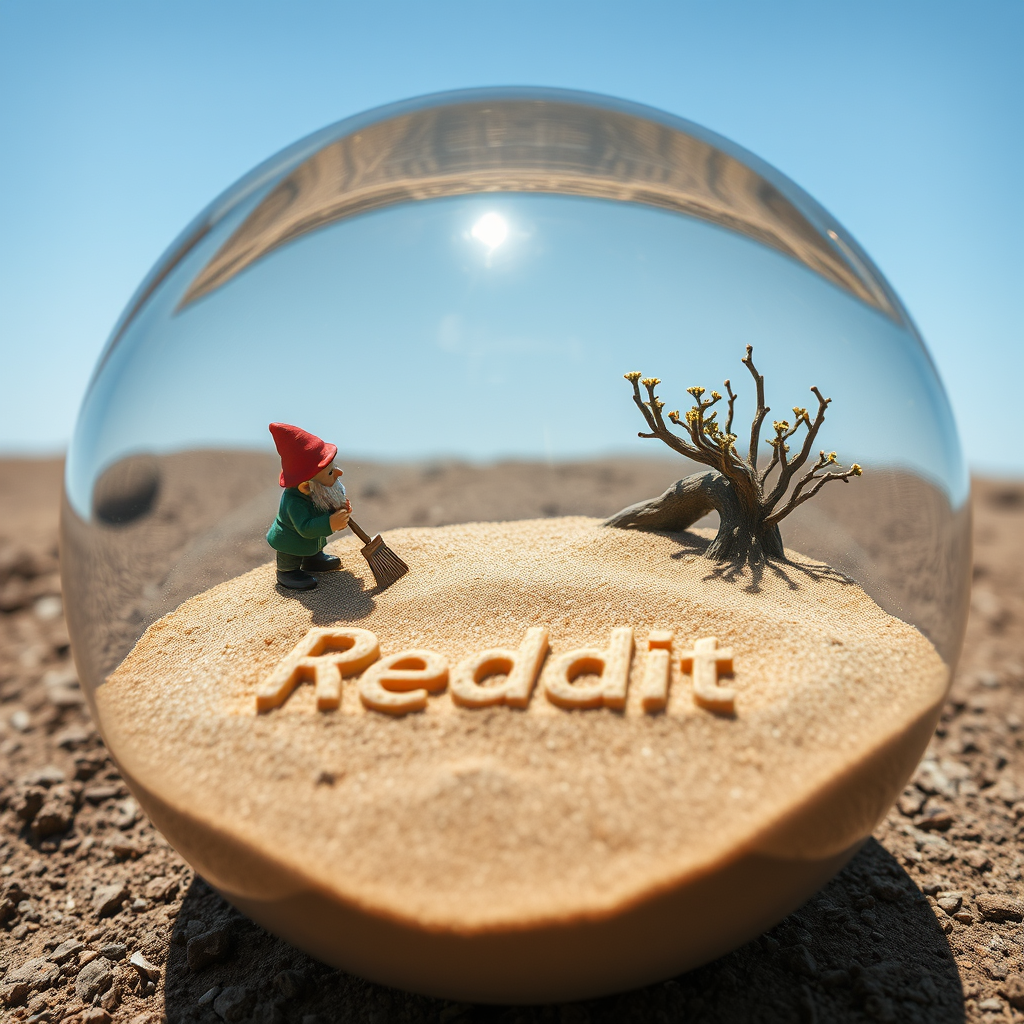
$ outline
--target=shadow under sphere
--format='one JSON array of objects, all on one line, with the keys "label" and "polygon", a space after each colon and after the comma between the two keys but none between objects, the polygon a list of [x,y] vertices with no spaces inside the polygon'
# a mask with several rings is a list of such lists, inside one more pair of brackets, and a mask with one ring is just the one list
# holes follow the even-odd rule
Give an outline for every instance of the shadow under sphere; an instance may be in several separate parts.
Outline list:
[{"label": "shadow under sphere", "polygon": [[[319,963],[249,922],[198,877],[185,898],[174,933],[167,965],[166,1011],[169,1023],[219,1019],[210,1008],[197,1007],[197,999],[214,988],[233,989],[231,996],[255,1022],[300,1021],[313,1014],[322,1022],[444,1021],[531,1024],[555,1020],[573,1024],[692,1020],[714,1024],[783,1024],[813,1022],[901,1021],[910,1024],[961,1024],[965,1019],[964,998],[954,958],[929,904],[891,855],[872,839],[844,870],[796,912],[754,941],[712,963],[668,981],[608,997],[552,1006],[453,1004],[374,984]],[[187,941],[218,933],[226,937],[222,959],[190,970]]]}]

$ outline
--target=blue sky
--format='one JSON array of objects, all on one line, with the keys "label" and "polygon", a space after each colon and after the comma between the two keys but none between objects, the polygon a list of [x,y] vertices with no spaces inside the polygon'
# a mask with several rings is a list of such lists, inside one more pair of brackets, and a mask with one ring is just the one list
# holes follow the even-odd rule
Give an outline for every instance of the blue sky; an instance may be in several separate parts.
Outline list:
[{"label": "blue sky", "polygon": [[662,108],[722,133],[778,167],[832,212],[871,254],[916,319],[949,390],[969,462],[982,470],[1024,474],[1017,392],[1024,377],[1024,90],[1024,6],[1015,0],[968,3],[555,3],[392,3],[387,5],[293,2],[58,3],[0,0],[0,376],[0,451],[59,451],[68,440],[82,392],[111,327],[141,278],[182,227],[211,199],[259,161],[307,133],[360,110],[423,93],[483,85],[531,84],[599,91]]}]

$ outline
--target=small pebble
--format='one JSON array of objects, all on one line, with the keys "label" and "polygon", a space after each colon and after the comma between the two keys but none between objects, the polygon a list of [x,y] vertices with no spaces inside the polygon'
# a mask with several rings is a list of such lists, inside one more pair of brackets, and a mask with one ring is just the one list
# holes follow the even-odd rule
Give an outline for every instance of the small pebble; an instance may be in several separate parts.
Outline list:
[{"label": "small pebble", "polygon": [[1024,977],[1019,973],[1010,973],[1000,987],[1000,992],[1016,1010],[1024,1010]]},{"label": "small pebble", "polygon": [[938,894],[937,905],[948,914],[952,915],[959,911],[962,905],[962,894],[953,892],[944,892]]},{"label": "small pebble", "polygon": [[174,896],[180,886],[176,878],[162,877],[156,877],[146,884],[145,891],[145,895],[150,899],[161,901],[167,900]]},{"label": "small pebble", "polygon": [[83,798],[89,802],[97,805],[122,794],[124,788],[119,784],[103,783],[87,787],[83,792]]},{"label": "small pebble", "polygon": [[1006,979],[1008,975],[1008,971],[1004,963],[1000,960],[994,961],[986,961],[984,965],[986,972],[992,980],[1001,981]]},{"label": "small pebble", "polygon": [[244,1020],[252,1010],[255,999],[254,994],[247,988],[243,986],[228,986],[215,998],[213,1005],[215,1012],[226,1021],[235,1022]]},{"label": "small pebble", "polygon": [[977,848],[969,851],[961,857],[962,860],[977,871],[982,872],[991,867],[991,860],[986,852],[983,849]]},{"label": "small pebble", "polygon": [[288,1019],[282,1008],[275,1003],[265,1003],[257,1006],[253,1014],[252,1020],[261,1024],[287,1024]]},{"label": "small pebble", "polygon": [[41,990],[47,990],[56,984],[60,974],[60,967],[45,957],[35,957],[26,961],[19,966],[7,972],[3,980],[5,985],[23,983],[27,983],[32,989]]},{"label": "small pebble", "polygon": [[78,725],[71,725],[59,732],[54,738],[56,745],[61,748],[71,750],[83,746],[89,742],[94,734],[94,730]]},{"label": "small pebble", "polygon": [[983,919],[991,921],[1014,921],[1018,922],[1024,919],[1024,903],[1007,895],[1000,893],[980,893],[975,898],[975,903]]},{"label": "small pebble", "polygon": [[197,1003],[199,1006],[203,1006],[211,1004],[221,992],[222,988],[218,984],[209,989],[198,999]]},{"label": "small pebble", "polygon": [[93,907],[97,917],[101,918],[115,914],[121,909],[121,905],[128,896],[127,885],[123,881],[98,888],[94,896]]},{"label": "small pebble", "polygon": [[61,617],[63,609],[61,598],[54,595],[49,595],[38,598],[33,605],[33,610],[35,615],[40,621],[47,622],[51,622]]},{"label": "small pebble", "polygon": [[897,801],[897,805],[902,814],[908,817],[913,817],[919,814],[927,799],[927,796],[915,786],[910,786],[901,794]]},{"label": "small pebble", "polygon": [[142,953],[137,951],[131,955],[129,962],[138,972],[142,978],[151,980],[155,980],[159,978],[161,971],[159,967],[148,960]]},{"label": "small pebble", "polygon": [[274,977],[273,982],[275,988],[285,999],[294,999],[301,994],[305,986],[305,976],[299,971],[286,969],[281,971]]},{"label": "small pebble", "polygon": [[137,821],[140,811],[139,807],[134,798],[129,797],[121,801],[118,807],[118,814],[114,821],[114,825],[121,830],[125,830],[129,828]]},{"label": "small pebble", "polygon": [[28,775],[23,780],[26,784],[40,786],[47,788],[57,785],[65,781],[65,774],[61,769],[53,765],[48,765]]},{"label": "small pebble", "polygon": [[23,709],[19,709],[10,716],[9,721],[11,727],[21,733],[25,733],[31,730],[32,726],[31,717],[27,711]]},{"label": "small pebble", "polygon": [[230,946],[230,937],[226,928],[215,928],[188,939],[186,949],[188,966],[191,972],[197,973],[213,963],[221,962],[229,956]]},{"label": "small pebble", "polygon": [[915,823],[916,827],[926,830],[944,831],[950,828],[955,820],[952,814],[945,808],[936,808],[926,813],[923,817],[915,819]]},{"label": "small pebble", "polygon": [[84,1002],[91,1002],[94,997],[107,991],[114,979],[113,968],[111,962],[102,957],[98,957],[80,970],[75,980],[75,994]]}]

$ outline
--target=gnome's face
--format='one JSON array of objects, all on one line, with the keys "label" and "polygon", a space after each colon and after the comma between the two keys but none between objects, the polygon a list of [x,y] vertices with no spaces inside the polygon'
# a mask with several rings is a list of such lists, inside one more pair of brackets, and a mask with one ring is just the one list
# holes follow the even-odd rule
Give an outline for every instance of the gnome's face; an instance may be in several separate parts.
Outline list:
[{"label": "gnome's face", "polygon": [[308,493],[317,507],[326,511],[336,511],[344,507],[346,502],[346,493],[340,479],[344,472],[333,463],[308,481]]}]

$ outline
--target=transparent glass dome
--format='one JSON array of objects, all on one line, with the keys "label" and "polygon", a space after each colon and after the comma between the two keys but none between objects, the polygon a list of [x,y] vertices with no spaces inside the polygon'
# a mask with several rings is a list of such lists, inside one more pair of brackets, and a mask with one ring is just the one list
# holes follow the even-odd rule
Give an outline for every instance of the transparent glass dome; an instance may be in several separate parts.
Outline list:
[{"label": "transparent glass dome", "polygon": [[68,619],[81,678],[90,700],[150,626],[191,598],[272,559],[264,537],[281,498],[269,421],[294,423],[337,445],[355,515],[370,530],[579,515],[602,518],[658,493],[696,468],[655,439],[637,437],[646,428],[622,374],[636,370],[657,378],[667,408],[690,406],[689,386],[733,387],[742,451],[755,406],[754,382],[740,361],[749,344],[772,410],[757,443],[767,464],[772,418],[815,403],[812,385],[831,401],[815,445],[863,468],[863,477],[830,485],[782,521],[784,544],[853,578],[883,610],[922,631],[951,670],[959,653],[966,612],[969,563],[968,482],[947,398],[921,338],[896,295],[860,247],[828,213],[778,171],[712,132],[650,108],[580,93],[517,89],[450,93],[378,109],[326,128],[266,161],[220,196],[185,229],[139,288],[118,324],[89,385],[67,460],[62,559]]}]

